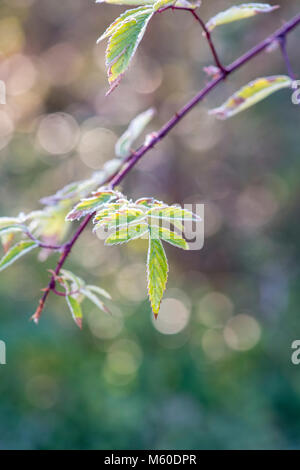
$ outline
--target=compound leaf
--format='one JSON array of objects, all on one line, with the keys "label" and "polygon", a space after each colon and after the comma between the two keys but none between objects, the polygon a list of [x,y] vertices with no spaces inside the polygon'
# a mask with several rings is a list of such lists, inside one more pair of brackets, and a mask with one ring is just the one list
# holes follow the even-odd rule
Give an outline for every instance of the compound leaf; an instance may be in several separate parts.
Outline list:
[{"label": "compound leaf", "polygon": [[219,13],[209,20],[206,25],[207,29],[211,31],[217,26],[233,22],[251,17],[256,15],[260,13],[266,13],[271,12],[280,7],[276,5],[274,7],[267,3],[247,3],[237,6],[233,6],[226,10]]},{"label": "compound leaf", "polygon": [[275,76],[259,78],[249,83],[238,91],[221,106],[210,111],[210,114],[216,115],[220,119],[226,119],[233,116],[242,111],[252,106],[280,89],[289,87],[293,84],[291,78],[284,76]]}]

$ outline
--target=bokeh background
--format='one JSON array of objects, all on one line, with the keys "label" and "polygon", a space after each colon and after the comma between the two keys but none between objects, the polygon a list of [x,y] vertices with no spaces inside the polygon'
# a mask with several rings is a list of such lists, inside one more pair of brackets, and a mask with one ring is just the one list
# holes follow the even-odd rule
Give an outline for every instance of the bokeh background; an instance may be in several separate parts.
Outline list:
[{"label": "bokeh background", "polygon": [[[39,327],[28,321],[48,280],[47,270],[55,265],[56,255],[41,263],[34,252],[1,274],[0,293],[1,300],[0,338],[7,343],[7,366],[0,366],[0,449],[229,449],[300,448],[300,368],[291,363],[291,342],[300,338],[299,151],[299,108],[292,104],[290,90],[281,91],[254,108],[226,122],[217,121],[206,112],[223,101],[240,86],[259,76],[286,73],[281,56],[277,50],[261,55],[220,86],[135,168],[121,188],[131,197],[153,196],[170,203],[205,203],[205,243],[202,251],[182,252],[167,246],[171,272],[159,319],[154,325],[146,295],[145,244],[137,242],[121,248],[107,248],[87,230],[76,246],[67,267],[90,282],[107,288],[113,296],[112,317],[100,313],[86,302],[83,332],[78,331],[62,298],[50,297]],[[96,39],[124,8],[96,4],[91,0],[0,0],[0,77],[7,85],[7,105],[0,105],[0,215],[13,215],[39,208],[39,198],[49,195],[67,183],[88,176],[114,155],[114,144],[134,115],[154,105],[158,112],[148,131],[157,129],[208,81],[202,67],[213,63],[199,27],[187,13],[168,12],[154,17],[133,63],[118,89],[106,99],[107,83],[104,62],[105,43],[96,47]],[[225,63],[232,61],[299,11],[299,0],[282,0],[278,11],[216,30],[214,40]],[[288,47],[295,74],[299,74],[299,29],[289,36]],[[203,0],[202,15],[205,19],[235,2]]]}]

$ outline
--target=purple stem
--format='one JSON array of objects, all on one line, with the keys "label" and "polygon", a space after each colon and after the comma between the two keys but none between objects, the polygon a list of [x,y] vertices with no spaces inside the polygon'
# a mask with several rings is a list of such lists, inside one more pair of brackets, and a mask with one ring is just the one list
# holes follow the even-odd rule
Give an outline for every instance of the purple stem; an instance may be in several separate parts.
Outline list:
[{"label": "purple stem", "polygon": [[[274,33],[247,52],[223,70],[221,70],[220,76],[212,80],[193,98],[162,127],[159,132],[155,133],[147,144],[140,147],[128,160],[125,165],[110,182],[112,189],[121,182],[142,157],[171,131],[180,121],[222,81],[230,74],[244,65],[262,52],[272,43],[286,37],[286,35],[300,24],[300,13],[292,19]],[[70,241],[64,246],[62,254],[59,260],[53,275],[41,299],[37,310],[32,319],[37,323],[41,315],[46,300],[51,290],[55,289],[56,278],[69,255],[73,246],[94,215],[94,213],[87,216],[80,225]]]}]

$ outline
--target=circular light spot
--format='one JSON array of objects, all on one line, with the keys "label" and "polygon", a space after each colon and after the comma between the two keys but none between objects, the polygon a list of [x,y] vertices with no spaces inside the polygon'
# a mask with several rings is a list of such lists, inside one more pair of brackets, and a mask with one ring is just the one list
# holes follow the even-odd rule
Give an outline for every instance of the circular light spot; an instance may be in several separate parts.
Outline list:
[{"label": "circular light spot", "polygon": [[232,318],[227,324],[224,330],[224,338],[228,346],[232,349],[240,351],[244,351],[252,349],[256,345],[260,338],[261,334],[261,328],[256,319],[251,316],[243,314],[241,314]]},{"label": "circular light spot", "polygon": [[157,320],[153,319],[153,324],[156,329],[161,333],[167,335],[176,334],[182,331],[187,325],[189,321],[190,316],[190,312],[186,306],[179,300],[171,298],[169,298],[162,301],[160,311]]},{"label": "circular light spot", "polygon": [[89,129],[83,132],[80,141],[79,146],[79,150],[80,156],[82,160],[89,168],[96,169],[101,169],[105,161],[109,159],[114,155],[115,151],[115,145],[117,140],[117,136],[107,128],[99,128]]},{"label": "circular light spot", "polygon": [[123,328],[123,319],[120,313],[119,314],[114,306],[112,315],[106,314],[102,314],[98,311],[92,311],[88,318],[89,327],[91,331],[97,338],[104,339],[111,339],[115,338],[119,335]]},{"label": "circular light spot", "polygon": [[233,310],[233,305],[231,301],[228,297],[223,294],[219,292],[210,292],[204,296],[201,300],[198,305],[197,317],[200,322],[206,326],[212,328],[219,328],[224,326],[228,320],[232,316]]},{"label": "circular light spot", "polygon": [[116,280],[117,287],[122,296],[129,300],[137,302],[143,301],[147,296],[147,287],[145,277],[145,266],[141,264],[133,264],[123,268],[119,273]]},{"label": "circular light spot", "polygon": [[228,351],[221,331],[213,330],[208,330],[203,334],[201,343],[204,352],[207,357],[212,360],[220,360],[225,356]]},{"label": "circular light spot", "polygon": [[52,155],[66,154],[72,150],[77,144],[79,133],[79,128],[77,123],[71,115],[64,113],[56,113],[45,116],[40,123],[37,134],[38,140],[42,148]]}]

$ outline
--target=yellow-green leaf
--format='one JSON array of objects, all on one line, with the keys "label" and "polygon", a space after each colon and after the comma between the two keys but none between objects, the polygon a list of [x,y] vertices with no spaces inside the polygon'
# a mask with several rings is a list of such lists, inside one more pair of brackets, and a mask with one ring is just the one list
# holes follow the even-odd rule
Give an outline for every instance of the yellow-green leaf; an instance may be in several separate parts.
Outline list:
[{"label": "yellow-green leaf", "polygon": [[114,229],[126,226],[132,223],[137,223],[143,221],[146,217],[145,213],[141,209],[129,208],[115,212],[111,214],[107,217],[102,220],[98,226],[105,226],[109,229]]},{"label": "yellow-green leaf", "polygon": [[151,238],[161,239],[166,242],[177,247],[186,250],[190,249],[185,239],[175,232],[168,229],[164,227],[152,226],[151,227]]},{"label": "yellow-green leaf", "polygon": [[210,114],[216,115],[220,119],[225,119],[229,118],[261,101],[273,93],[283,88],[289,88],[292,84],[292,80],[287,76],[270,76],[272,77],[259,78],[251,82],[242,88],[231,97],[221,106],[210,111]]},{"label": "yellow-green leaf", "polygon": [[9,266],[22,256],[26,254],[38,246],[34,241],[20,241],[15,245],[9,249],[9,250],[0,261],[0,272]]},{"label": "yellow-green leaf", "polygon": [[106,191],[100,191],[96,193],[92,197],[85,199],[81,200],[72,210],[67,216],[65,220],[74,220],[79,219],[84,216],[95,211],[105,204],[116,198],[117,194],[111,190]]},{"label": "yellow-green leaf", "polygon": [[271,12],[280,7],[278,5],[273,6],[267,3],[247,3],[236,6],[233,6],[226,10],[219,13],[209,20],[206,25],[207,29],[211,31],[217,26],[233,22],[251,17],[256,15],[260,13],[266,13]]},{"label": "yellow-green leaf", "polygon": [[129,225],[126,227],[118,229],[111,235],[106,239],[105,244],[108,245],[114,245],[118,244],[127,243],[127,242],[141,237],[148,233],[148,225],[146,224],[139,224],[135,225]]},{"label": "yellow-green leaf", "polygon": [[109,82],[111,86],[110,91],[117,86],[123,74],[128,67],[131,60],[134,55],[139,44],[142,39],[149,21],[154,13],[152,6],[140,8],[135,14],[128,17],[123,21],[118,24],[117,28],[113,28],[106,51],[106,63]]},{"label": "yellow-green leaf", "polygon": [[157,317],[159,310],[162,298],[166,287],[168,274],[168,264],[165,252],[162,243],[159,239],[153,239],[149,236],[149,243],[147,263],[148,291],[149,297],[154,315]]},{"label": "yellow-green leaf", "polygon": [[82,328],[82,318],[83,318],[81,306],[79,302],[77,301],[75,297],[68,295],[66,297],[67,304],[69,308],[73,318],[75,322],[80,329]]},{"label": "yellow-green leaf", "polygon": [[103,301],[98,298],[88,287],[82,289],[82,294],[98,307],[101,310],[106,313],[109,313],[109,309],[107,307],[103,302]]},{"label": "yellow-green leaf", "polygon": [[121,136],[116,145],[115,150],[117,156],[121,158],[125,158],[130,155],[132,146],[134,142],[140,135],[151,120],[153,118],[155,111],[152,107],[146,111],[138,115],[130,124],[128,128],[125,133]]}]

